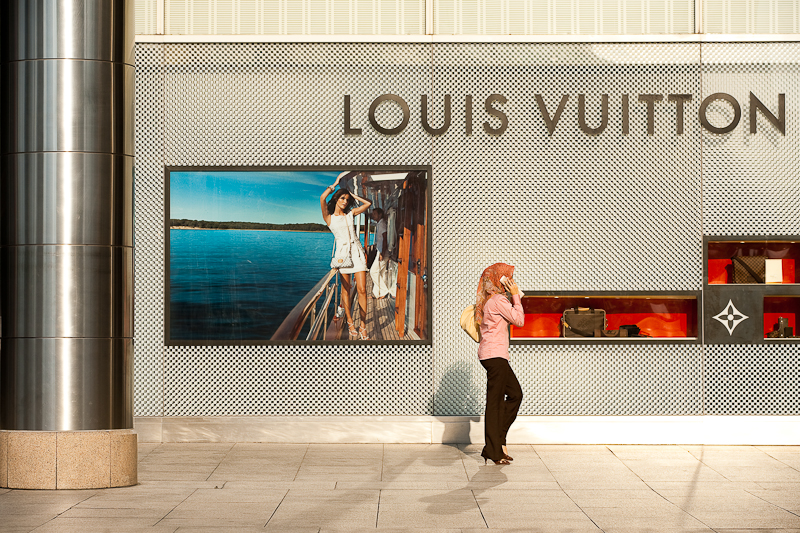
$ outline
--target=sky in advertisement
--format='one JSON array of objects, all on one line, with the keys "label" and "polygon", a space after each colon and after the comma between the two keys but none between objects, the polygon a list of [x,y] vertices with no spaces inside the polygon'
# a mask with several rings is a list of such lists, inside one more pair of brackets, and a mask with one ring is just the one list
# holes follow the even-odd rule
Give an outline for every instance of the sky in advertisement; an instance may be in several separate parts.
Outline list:
[{"label": "sky in advertisement", "polygon": [[326,187],[334,182],[340,171],[171,171],[170,176],[170,218],[213,221],[237,221],[282,224],[305,223],[323,223],[318,199]]}]

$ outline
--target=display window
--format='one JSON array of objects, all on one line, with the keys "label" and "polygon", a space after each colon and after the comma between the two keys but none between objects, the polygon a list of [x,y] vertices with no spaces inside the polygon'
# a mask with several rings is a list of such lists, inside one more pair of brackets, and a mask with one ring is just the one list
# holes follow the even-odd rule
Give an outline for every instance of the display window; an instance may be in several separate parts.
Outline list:
[{"label": "display window", "polygon": [[707,282],[704,291],[704,341],[708,344],[762,344],[765,340],[774,341],[796,339],[796,322],[800,297],[800,286],[797,269],[800,264],[800,239],[796,236],[709,236],[705,237],[706,277]]},{"label": "display window", "polygon": [[304,343],[430,343],[430,219],[429,168],[392,167],[388,168],[171,168],[167,173],[166,229],[166,342],[170,345]]},{"label": "display window", "polygon": [[571,293],[528,293],[521,299],[525,315],[525,325],[521,327],[511,326],[511,338],[517,340],[534,340],[571,341],[594,340],[602,341],[617,340],[631,341],[650,340],[698,340],[698,293],[667,294]]},{"label": "display window", "polygon": [[712,240],[707,243],[707,272],[709,285],[739,284],[795,284],[799,278],[797,270],[800,265],[800,242],[789,240],[749,240]]},{"label": "display window", "polygon": [[797,319],[800,314],[800,296],[787,296],[778,295],[764,297],[763,329],[764,339],[797,339],[798,335],[797,326]]}]

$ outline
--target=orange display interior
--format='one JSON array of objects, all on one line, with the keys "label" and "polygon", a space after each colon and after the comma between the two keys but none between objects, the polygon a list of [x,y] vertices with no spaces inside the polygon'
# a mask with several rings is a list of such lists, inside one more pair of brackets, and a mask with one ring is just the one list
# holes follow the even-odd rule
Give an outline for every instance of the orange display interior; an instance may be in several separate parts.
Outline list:
[{"label": "orange display interior", "polygon": [[774,330],[780,317],[788,318],[788,326],[793,327],[793,334],[796,336],[800,334],[797,330],[797,317],[800,312],[800,297],[778,296],[770,296],[764,298],[764,303],[763,326],[765,339],[768,333]]},{"label": "orange display interior", "polygon": [[713,241],[708,243],[708,258],[707,271],[709,284],[734,284],[732,257],[737,256],[764,256],[768,258],[782,260],[783,284],[796,284],[798,260],[800,256],[800,243],[794,242],[775,241],[771,242],[765,241],[752,242],[730,241]]},{"label": "orange display interior", "polygon": [[577,307],[603,309],[606,313],[607,329],[612,330],[618,329],[622,325],[637,325],[643,332],[652,337],[665,338],[697,337],[697,300],[693,297],[654,297],[650,298],[617,296],[610,297],[594,296],[589,297],[573,296],[525,296],[522,301],[525,314],[525,323],[523,327],[511,326],[511,338],[544,338],[561,336],[561,317],[565,309]]}]

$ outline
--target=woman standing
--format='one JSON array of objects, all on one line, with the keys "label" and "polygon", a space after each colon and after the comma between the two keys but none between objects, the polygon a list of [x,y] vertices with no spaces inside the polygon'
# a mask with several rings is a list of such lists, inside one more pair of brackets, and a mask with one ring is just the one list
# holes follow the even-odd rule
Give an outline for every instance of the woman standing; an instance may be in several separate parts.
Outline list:
[{"label": "woman standing", "polygon": [[373,297],[379,300],[385,298],[389,292],[388,251],[387,228],[387,223],[384,211],[380,208],[374,208],[370,214],[370,218],[377,223],[375,233],[374,243],[376,252],[376,256],[370,269],[370,275],[373,285]]},{"label": "woman standing", "polygon": [[[506,436],[517,415],[523,396],[521,387],[509,363],[509,322],[520,328],[524,325],[524,314],[518,287],[513,278],[514,266],[502,263],[497,263],[487,268],[482,274],[477,293],[475,312],[476,323],[480,323],[481,338],[478,350],[478,356],[481,364],[487,371],[487,394],[485,414],[485,445],[481,454],[486,461],[490,459],[496,464],[508,465],[514,459],[507,454]],[[511,302],[505,295],[506,289],[511,295]]]},{"label": "woman standing", "polygon": [[[333,185],[326,188],[320,198],[320,204],[323,218],[326,224],[334,235],[337,251],[343,247],[349,247],[353,267],[339,269],[342,279],[344,306],[351,341],[357,337],[363,340],[369,340],[366,324],[367,305],[366,288],[366,275],[367,269],[365,252],[354,229],[354,217],[363,213],[371,206],[370,202],[351,193],[346,188],[341,188],[333,194],[332,198],[326,203],[326,199],[339,183],[341,176],[339,176]],[[360,308],[360,328],[356,331],[351,310],[351,274],[355,274],[356,283]],[[353,209],[357,200],[361,204]]]}]

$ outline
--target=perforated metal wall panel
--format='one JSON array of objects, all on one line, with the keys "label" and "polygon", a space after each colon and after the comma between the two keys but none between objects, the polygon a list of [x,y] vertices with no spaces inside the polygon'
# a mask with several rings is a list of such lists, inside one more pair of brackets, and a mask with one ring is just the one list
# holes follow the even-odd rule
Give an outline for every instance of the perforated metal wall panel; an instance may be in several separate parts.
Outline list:
[{"label": "perforated metal wall panel", "polygon": [[705,413],[715,415],[787,415],[800,413],[800,351],[796,345],[748,346],[712,345],[705,347]]},{"label": "perforated metal wall panel", "polygon": [[[325,415],[432,414],[432,350],[430,346],[381,347],[291,347],[163,347],[164,166],[192,166],[381,165],[429,165],[431,139],[421,131],[409,131],[399,143],[366,128],[361,139],[342,136],[343,94],[352,94],[353,124],[367,122],[367,109],[375,95],[392,91],[410,95],[424,94],[430,85],[430,48],[422,45],[164,45],[163,120],[155,113],[148,123],[141,119],[136,126],[141,136],[159,133],[143,143],[137,164],[137,186],[151,203],[137,206],[137,245],[137,356],[148,369],[147,361],[161,361],[158,375],[137,375],[137,415],[151,414],[151,402],[160,403],[158,415]],[[377,118],[386,125],[399,117],[399,109],[381,105]],[[140,176],[139,165],[146,169],[158,167],[158,179]],[[145,113],[144,106],[158,106],[160,102],[141,99],[136,113]],[[141,65],[158,59],[141,53]],[[155,143],[161,150],[147,151],[148,143]]]},{"label": "perforated metal wall panel", "polygon": [[240,347],[235,350],[223,347],[210,348],[172,347],[167,350],[165,369],[168,383],[165,396],[165,416],[328,415],[400,415],[431,414],[431,386],[430,349],[421,349],[417,346],[397,346],[389,348],[356,345],[332,348],[323,346],[301,347]]},{"label": "perforated metal wall panel", "polygon": [[[136,277],[136,414],[177,416],[252,415],[473,415],[483,413],[485,374],[476,359],[476,346],[458,327],[456,317],[474,298],[478,276],[487,265],[501,260],[517,266],[516,278],[524,291],[701,291],[703,234],[797,234],[800,197],[796,178],[796,125],[788,118],[785,138],[760,125],[758,135],[749,136],[746,102],[750,87],[772,110],[778,89],[796,102],[796,45],[703,45],[693,44],[296,44],[178,44],[137,46]],[[432,346],[330,346],[164,347],[163,342],[164,166],[432,165],[432,248]],[[605,345],[536,345],[512,347],[513,364],[526,394],[523,415],[678,415],[703,413],[704,393],[708,413],[744,412],[734,393],[765,394],[766,388],[727,387],[713,376],[740,355],[763,352],[738,346],[704,348],[711,363],[704,372],[702,345],[644,343]],[[702,132],[697,116],[703,95],[729,91],[743,104],[740,128],[723,138]],[[370,125],[366,113],[373,99],[388,92],[402,96],[411,110],[410,124],[399,136],[380,136]],[[796,345],[763,351],[783,366],[751,370],[752,378],[786,391],[798,378],[785,366],[796,359]],[[420,95],[428,95],[429,124],[442,126],[445,94],[452,98],[451,126],[443,135],[429,136],[420,124]],[[585,96],[586,128],[599,127],[601,95],[610,97],[606,130],[590,136],[579,127],[578,97]],[[552,116],[563,95],[569,95],[561,118],[551,136],[534,98],[538,93]],[[502,94],[508,101],[491,104],[508,116],[508,129],[500,136],[485,132],[502,124],[483,107],[492,94]],[[752,412],[800,412],[796,397],[776,403],[765,400]],[[351,125],[364,131],[359,137],[343,134],[343,95],[351,95]],[[398,124],[400,108],[388,103],[377,108],[379,124]],[[669,95],[693,95],[684,105],[682,134],[678,134],[677,106]],[[653,106],[653,132],[648,132],[648,105],[638,95],[663,95]],[[466,135],[465,96],[472,95],[472,133]],[[623,135],[623,95],[629,95],[629,131]],[[720,120],[724,103],[709,105],[709,120]]]},{"label": "perforated metal wall panel", "polygon": [[[741,119],[733,131],[725,134],[703,133],[704,215],[704,233],[712,235],[800,235],[800,158],[800,130],[796,116],[792,114],[800,95],[800,43],[752,43],[748,44],[703,44],[703,97],[716,93],[726,93],[734,97],[741,107]],[[758,113],[756,134],[750,134],[749,97],[751,91],[773,114],[778,115],[778,94],[785,93],[786,109],[786,130],[784,136],[764,118],[763,113]],[[726,102],[718,99],[708,110],[709,121],[719,128],[733,121],[733,107]]]},{"label": "perforated metal wall panel", "polygon": [[163,364],[164,292],[164,99],[163,46],[152,44],[138,44],[136,48],[135,93],[134,244],[134,412],[136,416],[163,416]]},{"label": "perforated metal wall panel", "polygon": [[[701,415],[702,397],[702,351],[700,346],[576,346],[533,345],[511,347],[512,365],[524,392],[520,415]],[[471,353],[469,358],[449,363],[437,381],[440,394],[436,396],[436,415],[473,415],[484,411],[487,373]],[[475,352],[474,344],[467,352]]]},{"label": "perforated metal wall panel", "polygon": [[[399,138],[382,136],[368,127],[367,110],[375,96],[389,92],[416,98],[430,90],[430,46],[409,44],[282,44],[198,44],[165,46],[165,77],[166,107],[165,124],[167,165],[191,166],[258,165],[361,165],[429,164],[431,140],[421,128],[409,129]],[[353,127],[364,127],[362,137],[344,137],[343,132],[343,97],[350,93]],[[384,105],[379,108],[379,121],[385,125],[400,117],[399,107]]]},{"label": "perforated metal wall panel", "polygon": [[[675,135],[675,105],[664,102],[655,106],[654,136],[647,133],[646,106],[636,100],[639,94],[699,94],[699,47],[691,45],[443,45],[434,47],[434,87],[438,98],[450,92],[458,103],[454,116],[462,115],[463,94],[468,88],[475,98],[474,134],[466,137],[460,124],[434,141],[434,330],[436,381],[450,380],[454,369],[470,369],[474,396],[486,374],[475,362],[476,347],[453,320],[474,298],[480,271],[498,260],[516,265],[515,278],[524,290],[698,290],[701,285],[701,254],[699,124],[686,119],[684,135]],[[615,373],[618,388],[612,398],[592,392],[600,368],[594,358],[566,355],[583,352],[574,348],[520,350],[515,366],[524,391],[533,391],[545,384],[562,383],[548,390],[549,397],[527,400],[524,409],[527,414],[580,414],[622,412],[630,414],[667,414],[696,410],[683,401],[661,402],[663,394],[640,394],[637,384]],[[508,131],[498,138],[482,132],[484,99],[493,92],[507,96]],[[601,94],[609,94],[609,119],[606,131],[592,137],[579,129],[577,95],[585,93],[588,125],[598,127]],[[465,388],[446,386],[436,396],[436,414],[470,414],[461,409]],[[549,135],[533,94],[541,94],[552,116],[563,94],[571,95],[553,135]],[[634,350],[641,357],[636,365],[658,369],[675,353],[672,348],[650,347]],[[681,371],[682,379],[669,382],[674,400],[700,385],[699,365]],[[563,354],[563,368],[543,366],[528,360],[543,354]],[[622,137],[621,97],[630,94],[630,133]],[[628,348],[597,348],[594,352],[627,354]],[[586,387],[587,395],[576,401],[574,386]],[[697,101],[687,104],[686,117],[696,114]],[[568,374],[575,383],[561,380]]]}]

